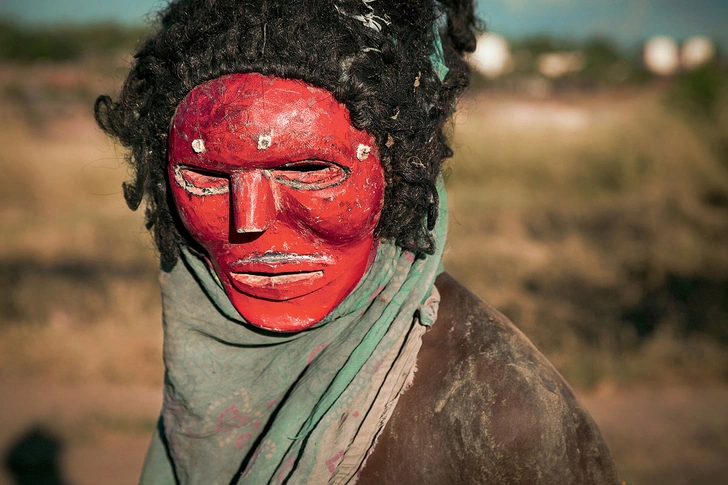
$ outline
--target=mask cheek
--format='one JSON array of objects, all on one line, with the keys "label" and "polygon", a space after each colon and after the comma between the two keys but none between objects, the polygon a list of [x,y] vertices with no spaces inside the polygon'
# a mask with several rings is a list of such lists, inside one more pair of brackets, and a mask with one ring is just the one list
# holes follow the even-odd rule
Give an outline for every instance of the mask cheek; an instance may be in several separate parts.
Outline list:
[{"label": "mask cheek", "polygon": [[307,191],[285,190],[282,199],[285,208],[284,213],[289,217],[289,221],[310,230],[315,235],[336,244],[344,244],[371,236],[378,223],[381,210],[381,202],[366,195],[345,193],[338,191]]},{"label": "mask cheek", "polygon": [[229,224],[229,204],[226,196],[220,195],[202,197],[188,194],[183,189],[173,188],[173,195],[176,208],[181,221],[191,236],[204,247],[209,247],[212,242],[227,239],[227,231]]}]

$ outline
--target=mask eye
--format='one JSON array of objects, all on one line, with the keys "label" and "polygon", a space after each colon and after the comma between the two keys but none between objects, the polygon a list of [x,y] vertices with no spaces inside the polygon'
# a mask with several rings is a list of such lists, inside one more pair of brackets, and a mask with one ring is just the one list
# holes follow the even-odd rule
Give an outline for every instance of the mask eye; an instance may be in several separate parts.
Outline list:
[{"label": "mask eye", "polygon": [[227,176],[223,174],[207,170],[183,166],[174,166],[174,179],[177,184],[190,194],[201,196],[205,196],[225,194],[229,192],[229,181]]},{"label": "mask eye", "polygon": [[277,182],[295,189],[302,190],[319,190],[337,185],[346,180],[350,174],[350,170],[346,168],[330,162],[318,160],[305,160],[303,161],[291,162],[273,169],[273,177]]}]

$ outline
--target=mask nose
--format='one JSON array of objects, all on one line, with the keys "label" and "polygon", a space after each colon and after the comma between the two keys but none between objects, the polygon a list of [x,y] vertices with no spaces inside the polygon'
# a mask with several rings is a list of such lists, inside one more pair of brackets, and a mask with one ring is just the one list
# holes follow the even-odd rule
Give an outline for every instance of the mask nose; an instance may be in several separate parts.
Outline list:
[{"label": "mask nose", "polygon": [[276,215],[275,203],[269,179],[265,176],[262,170],[253,170],[233,173],[231,177],[232,201],[232,209],[234,221],[234,227],[237,233],[263,232],[268,229],[275,219]]}]

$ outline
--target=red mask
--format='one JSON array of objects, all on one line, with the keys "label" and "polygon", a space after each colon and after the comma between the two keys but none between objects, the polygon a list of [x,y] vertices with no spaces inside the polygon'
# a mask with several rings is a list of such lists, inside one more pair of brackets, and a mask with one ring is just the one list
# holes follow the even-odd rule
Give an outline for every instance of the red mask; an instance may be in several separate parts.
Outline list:
[{"label": "red mask", "polygon": [[296,331],[315,325],[340,303],[357,284],[373,260],[375,245],[373,234],[383,205],[384,176],[374,138],[352,126],[347,108],[335,100],[330,92],[299,81],[248,73],[225,76],[197,86],[181,102],[172,121],[169,144],[168,176],[179,215],[190,234],[205,250],[234,307],[250,323],[265,330]]}]

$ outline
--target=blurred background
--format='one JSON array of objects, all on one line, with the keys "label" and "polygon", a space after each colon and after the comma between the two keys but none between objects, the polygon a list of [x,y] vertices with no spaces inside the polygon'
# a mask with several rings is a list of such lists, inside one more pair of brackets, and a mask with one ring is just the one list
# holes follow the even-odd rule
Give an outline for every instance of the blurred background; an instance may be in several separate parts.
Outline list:
[{"label": "blurred background", "polygon": [[[500,309],[533,340],[572,384],[601,427],[627,484],[728,484],[728,240],[728,2],[718,0],[481,0],[477,10],[487,28],[473,57],[473,79],[452,126],[454,157],[447,165],[451,225],[445,267],[481,297]],[[161,321],[156,256],[140,215],[123,204],[120,185],[128,176],[123,150],[105,138],[93,123],[91,108],[97,94],[118,92],[131,61],[131,52],[146,35],[161,1],[7,0],[0,5],[0,288],[0,484],[135,484],[161,401]]]}]

